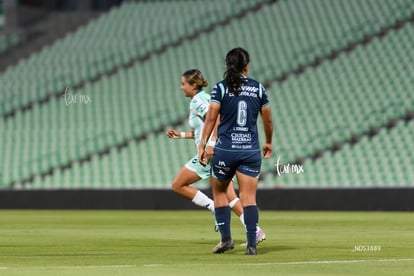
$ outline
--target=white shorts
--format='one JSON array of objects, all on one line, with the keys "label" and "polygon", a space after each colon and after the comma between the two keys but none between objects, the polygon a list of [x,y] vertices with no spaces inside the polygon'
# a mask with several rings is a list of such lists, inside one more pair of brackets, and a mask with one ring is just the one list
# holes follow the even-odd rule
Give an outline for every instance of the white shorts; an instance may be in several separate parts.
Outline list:
[{"label": "white shorts", "polygon": [[209,178],[210,174],[210,164],[208,164],[204,167],[199,163],[198,159],[198,155],[196,155],[186,163],[185,166],[188,169],[195,172],[201,179],[205,179]]}]

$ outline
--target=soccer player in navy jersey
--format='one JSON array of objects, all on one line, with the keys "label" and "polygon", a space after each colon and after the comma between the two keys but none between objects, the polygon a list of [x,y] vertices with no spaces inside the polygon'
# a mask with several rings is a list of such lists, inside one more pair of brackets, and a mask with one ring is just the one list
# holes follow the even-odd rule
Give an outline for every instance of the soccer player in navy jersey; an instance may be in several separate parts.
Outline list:
[{"label": "soccer player in navy jersey", "polygon": [[213,250],[213,253],[222,253],[235,247],[231,237],[230,224],[230,209],[226,195],[227,188],[235,174],[237,177],[247,234],[247,242],[246,255],[256,255],[256,226],[258,222],[258,210],[256,204],[256,194],[262,161],[261,157],[257,125],[257,118],[259,113],[261,114],[265,133],[265,143],[262,148],[264,158],[270,158],[272,154],[272,142],[273,126],[268,98],[263,85],[255,80],[247,77],[249,69],[249,53],[242,48],[236,48],[229,51],[226,56],[226,69],[223,80],[215,85],[211,94],[211,99],[199,146],[199,160],[202,165],[206,165],[211,155],[205,154],[206,145],[219,115],[220,115],[220,123],[218,127],[218,136],[211,161],[211,173],[210,180],[213,192],[215,208],[215,217],[221,233],[221,240]]},{"label": "soccer player in navy jersey", "polygon": [[[205,118],[210,102],[210,95],[202,89],[208,85],[208,82],[203,75],[198,69],[191,69],[183,73],[181,77],[181,87],[185,96],[190,98],[188,123],[193,131],[180,132],[174,129],[170,129],[165,133],[169,138],[176,139],[193,139],[197,148],[200,142],[202,129],[204,125]],[[198,161],[198,153],[183,166],[174,179],[172,186],[173,191],[179,195],[190,200],[196,205],[203,207],[214,213],[214,201],[201,191],[191,185],[200,180],[209,178],[210,174],[210,166],[202,166]],[[244,226],[244,218],[242,206],[234,190],[233,184],[230,183],[226,196],[229,205],[238,216]],[[255,235],[257,244],[266,239],[265,232],[257,225],[257,230]],[[216,137],[216,133],[210,137],[210,142],[207,146],[207,152],[212,155],[215,142]]]}]

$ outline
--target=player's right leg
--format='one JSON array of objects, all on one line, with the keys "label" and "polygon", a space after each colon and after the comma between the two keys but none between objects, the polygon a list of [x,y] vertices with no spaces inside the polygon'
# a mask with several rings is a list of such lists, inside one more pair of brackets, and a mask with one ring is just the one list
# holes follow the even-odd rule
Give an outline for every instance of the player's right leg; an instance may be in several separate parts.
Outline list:
[{"label": "player's right leg", "polygon": [[[231,181],[227,189],[226,195],[228,200],[229,204],[230,207],[233,211],[239,218],[244,228],[246,229],[246,227],[244,219],[243,207],[240,200],[235,191],[233,181]],[[266,239],[266,235],[264,231],[257,224],[256,229],[256,245],[262,242]],[[247,242],[240,245],[243,246],[247,246]]]},{"label": "player's right leg", "polygon": [[243,163],[238,166],[236,173],[236,177],[237,177],[240,195],[240,199],[243,207],[244,217],[247,233],[247,242],[246,255],[257,255],[256,246],[256,227],[258,223],[258,211],[256,203],[256,196],[258,183],[258,179],[260,174],[261,160],[260,151],[248,155],[245,159]]},{"label": "player's right leg", "polygon": [[203,193],[196,188],[191,186],[190,185],[200,180],[201,178],[196,172],[190,169],[185,165],[177,174],[172,184],[172,190],[179,195],[187,199],[191,200],[194,204],[204,208],[206,208],[213,212],[214,212],[214,204],[213,200]]},{"label": "player's right leg", "polygon": [[247,233],[247,246],[246,255],[257,255],[256,248],[257,243],[256,240],[256,227],[258,223],[258,210],[256,204],[256,194],[258,182],[258,179],[254,177],[246,175],[238,171],[236,173],[240,189],[240,198],[242,202]]}]

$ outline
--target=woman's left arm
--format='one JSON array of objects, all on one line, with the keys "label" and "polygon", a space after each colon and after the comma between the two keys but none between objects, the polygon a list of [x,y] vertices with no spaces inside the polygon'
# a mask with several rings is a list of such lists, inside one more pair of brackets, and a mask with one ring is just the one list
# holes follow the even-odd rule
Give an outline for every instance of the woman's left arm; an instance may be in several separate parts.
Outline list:
[{"label": "woman's left arm", "polygon": [[265,136],[265,143],[263,146],[263,152],[264,158],[270,158],[272,154],[272,146],[273,124],[271,114],[270,107],[268,104],[267,106],[261,108],[261,114],[264,128]]}]

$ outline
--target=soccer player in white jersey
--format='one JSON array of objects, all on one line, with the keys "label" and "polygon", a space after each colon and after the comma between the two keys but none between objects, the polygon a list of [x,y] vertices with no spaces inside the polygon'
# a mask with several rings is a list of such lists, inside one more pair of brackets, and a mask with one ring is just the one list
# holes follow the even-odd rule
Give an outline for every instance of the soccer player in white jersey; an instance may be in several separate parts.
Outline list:
[{"label": "soccer player in white jersey", "polygon": [[[169,138],[176,139],[194,139],[197,149],[200,143],[201,134],[204,124],[205,118],[210,102],[210,95],[203,90],[208,84],[201,72],[196,69],[192,69],[183,73],[181,77],[181,88],[184,92],[184,96],[191,98],[190,105],[190,112],[188,121],[189,125],[193,130],[191,131],[180,132],[174,129],[170,129],[165,133]],[[200,180],[209,178],[210,174],[210,166],[202,166],[198,159],[198,154],[195,154],[181,169],[176,176],[172,184],[172,188],[174,192],[183,197],[192,201],[196,205],[209,209],[214,215],[214,201],[195,187],[190,185]],[[230,183],[226,194],[229,205],[238,216],[244,226],[244,220],[243,209],[234,189],[233,183]],[[207,153],[212,155],[215,143],[216,134],[213,132],[206,149]],[[257,244],[266,238],[265,232],[257,225],[256,238]],[[218,232],[217,224],[215,228]]]}]

